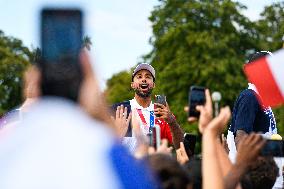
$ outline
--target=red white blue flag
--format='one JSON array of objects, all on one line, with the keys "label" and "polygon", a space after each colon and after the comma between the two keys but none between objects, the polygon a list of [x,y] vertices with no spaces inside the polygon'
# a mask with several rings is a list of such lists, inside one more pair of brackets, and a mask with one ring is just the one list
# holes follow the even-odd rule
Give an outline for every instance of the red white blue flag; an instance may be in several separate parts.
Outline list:
[{"label": "red white blue flag", "polygon": [[261,101],[264,106],[269,106],[273,107],[278,106],[284,103],[284,49],[278,51],[272,56],[267,56],[259,59],[249,64],[245,64],[244,71],[249,81],[255,85],[259,94],[261,97]]}]

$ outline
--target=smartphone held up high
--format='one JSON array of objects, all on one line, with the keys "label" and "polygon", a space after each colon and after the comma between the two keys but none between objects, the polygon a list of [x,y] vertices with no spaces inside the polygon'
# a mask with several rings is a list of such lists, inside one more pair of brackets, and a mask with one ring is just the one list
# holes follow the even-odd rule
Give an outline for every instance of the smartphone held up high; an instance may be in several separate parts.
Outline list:
[{"label": "smartphone held up high", "polygon": [[163,105],[166,106],[166,96],[164,95],[155,95],[155,103],[158,103]]},{"label": "smartphone held up high", "polygon": [[82,12],[78,9],[43,9],[41,13],[41,36],[42,56],[44,63],[49,64],[57,64],[66,59],[72,64],[78,64],[78,60],[80,51],[82,46]]},{"label": "smartphone held up high", "polygon": [[41,37],[40,35],[42,54],[39,64],[42,74],[42,91],[44,95],[54,95],[66,97],[76,101],[82,77],[81,74],[81,68],[79,60],[79,56],[82,46],[83,24],[83,15],[81,10],[77,9],[62,9],[46,8],[41,11]]},{"label": "smartphone held up high", "polygon": [[196,106],[199,105],[204,105],[206,101],[205,94],[205,89],[204,87],[196,86],[191,86],[189,92],[189,112],[188,116],[191,117],[199,117],[200,113],[196,110]]},{"label": "smartphone held up high", "polygon": [[[155,103],[161,104],[165,106],[166,106],[167,102],[166,101],[166,96],[164,95],[155,95]],[[156,117],[160,117],[162,115],[157,114]],[[154,108],[158,107],[160,106],[155,105]]]}]

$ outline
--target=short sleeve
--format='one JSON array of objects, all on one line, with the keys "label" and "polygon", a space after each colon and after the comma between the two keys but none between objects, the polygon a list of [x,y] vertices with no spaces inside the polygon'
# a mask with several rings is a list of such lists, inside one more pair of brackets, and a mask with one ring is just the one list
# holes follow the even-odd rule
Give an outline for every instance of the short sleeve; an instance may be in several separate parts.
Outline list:
[{"label": "short sleeve", "polygon": [[248,92],[241,94],[238,100],[233,113],[234,125],[234,132],[235,134],[237,130],[242,130],[248,133],[252,132],[253,130],[253,126],[254,122],[259,106],[257,98],[254,93],[255,92]]}]

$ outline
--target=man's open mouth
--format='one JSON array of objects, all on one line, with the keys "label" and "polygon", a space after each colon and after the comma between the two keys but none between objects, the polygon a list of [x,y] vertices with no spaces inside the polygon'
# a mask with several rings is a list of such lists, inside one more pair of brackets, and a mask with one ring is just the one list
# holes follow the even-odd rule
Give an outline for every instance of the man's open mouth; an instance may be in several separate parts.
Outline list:
[{"label": "man's open mouth", "polygon": [[149,89],[149,84],[140,84],[140,89],[141,87],[142,91],[145,91]]},{"label": "man's open mouth", "polygon": [[145,98],[145,97],[149,97],[151,95],[152,89],[149,84],[145,83],[141,84],[139,84],[139,88],[136,88],[136,94],[137,94],[142,97]]}]

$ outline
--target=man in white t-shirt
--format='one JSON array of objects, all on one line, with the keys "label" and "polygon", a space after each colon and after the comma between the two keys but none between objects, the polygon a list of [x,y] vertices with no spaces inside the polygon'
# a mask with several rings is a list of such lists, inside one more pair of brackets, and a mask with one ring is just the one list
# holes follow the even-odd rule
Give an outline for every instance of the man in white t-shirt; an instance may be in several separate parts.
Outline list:
[{"label": "man in white t-shirt", "polygon": [[[170,111],[168,105],[164,105],[156,103],[153,103],[151,97],[152,91],[155,87],[155,83],[156,77],[154,68],[149,64],[143,63],[137,65],[132,74],[132,78],[131,87],[134,90],[135,94],[133,99],[129,100],[119,103],[113,105],[111,109],[116,110],[120,106],[127,107],[128,113],[131,111],[136,114],[139,120],[141,129],[144,134],[147,135],[155,124],[159,125],[161,132],[161,139],[166,139],[177,149],[179,148],[179,144],[183,141],[183,132],[181,128],[177,122],[174,115]],[[128,129],[126,136],[128,137],[132,137],[131,125]]]}]

